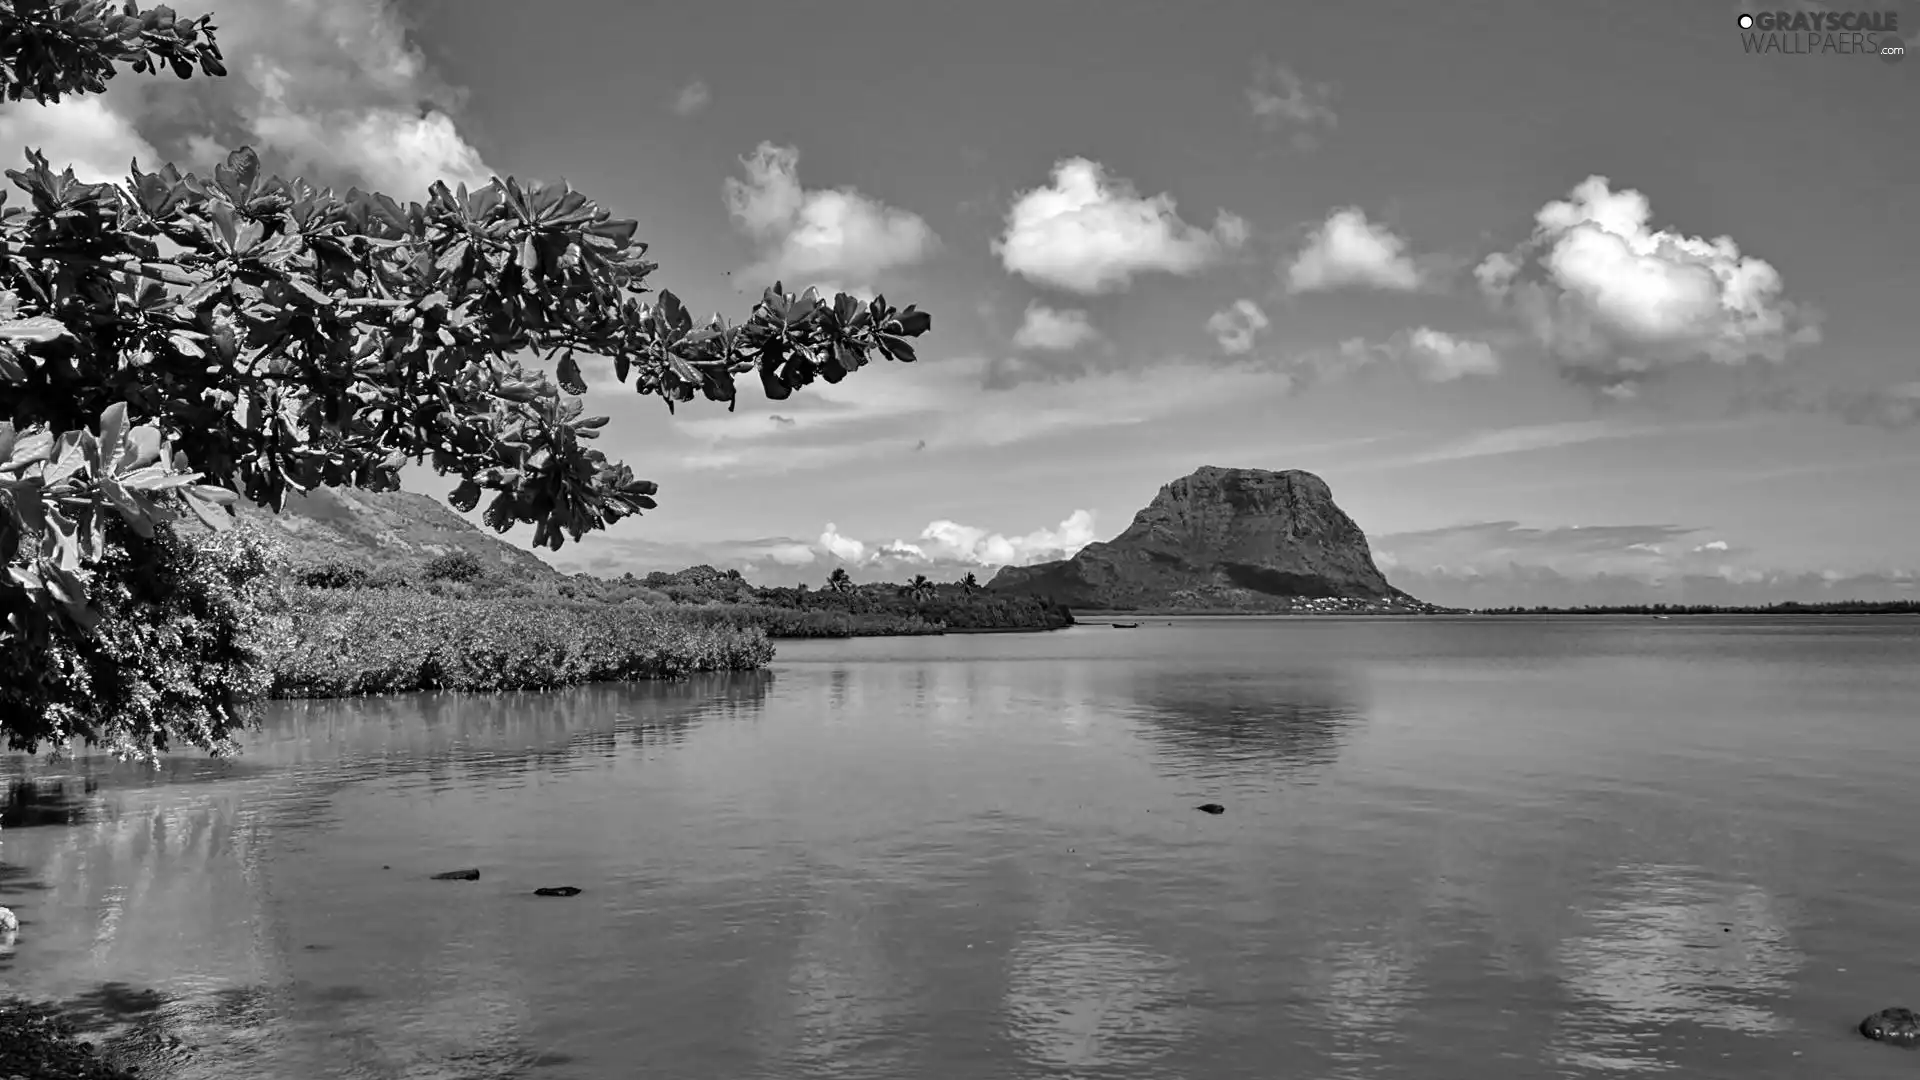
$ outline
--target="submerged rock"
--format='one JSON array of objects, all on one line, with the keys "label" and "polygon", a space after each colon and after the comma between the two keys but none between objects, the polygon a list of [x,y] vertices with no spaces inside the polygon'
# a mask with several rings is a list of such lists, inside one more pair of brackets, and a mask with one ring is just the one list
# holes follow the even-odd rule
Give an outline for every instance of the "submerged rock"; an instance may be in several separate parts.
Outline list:
[{"label": "submerged rock", "polygon": [[451,880],[474,881],[479,879],[480,873],[478,869],[463,869],[439,873],[432,876],[433,880]]},{"label": "submerged rock", "polygon": [[1209,814],[1219,815],[1225,813],[1225,807],[1217,803],[1204,803],[1195,808]]},{"label": "submerged rock", "polygon": [[533,891],[535,895],[545,897],[569,897],[578,895],[583,890],[572,886],[560,886],[558,887],[541,887]]},{"label": "submerged rock", "polygon": [[1867,1038],[1912,1048],[1920,1045],[1920,1015],[1905,1007],[1891,1007],[1874,1013],[1860,1022],[1859,1031]]}]

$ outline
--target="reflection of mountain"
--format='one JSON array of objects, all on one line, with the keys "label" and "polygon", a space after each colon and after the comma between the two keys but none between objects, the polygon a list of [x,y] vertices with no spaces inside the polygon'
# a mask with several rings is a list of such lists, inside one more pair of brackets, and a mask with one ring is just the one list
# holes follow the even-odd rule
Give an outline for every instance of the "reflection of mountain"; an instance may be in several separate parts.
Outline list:
[{"label": "reflection of mountain", "polygon": [[1008,959],[1011,969],[1005,1003],[1011,1032],[1036,1064],[1053,1069],[1104,1068],[1125,1074],[1175,1049],[1187,1034],[1190,1022],[1185,1002],[1187,986],[1170,959],[1139,946],[1085,928],[1039,931],[1016,946]]},{"label": "reflection of mountain", "polygon": [[1353,686],[1338,673],[1319,668],[1252,673],[1145,671],[1132,689],[1136,715],[1144,722],[1141,733],[1177,763],[1191,768],[1215,769],[1249,765],[1261,768],[1311,769],[1333,764],[1353,727],[1364,720],[1364,709]]},{"label": "reflection of mountain", "polygon": [[1590,931],[1562,943],[1559,959],[1568,988],[1589,1006],[1567,1011],[1562,1032],[1562,1058],[1585,1067],[1643,1068],[1660,1061],[1656,1047],[1671,1041],[1661,1026],[1682,1023],[1752,1035],[1782,1030],[1784,1022],[1769,1006],[1790,992],[1792,979],[1802,962],[1773,898],[1759,887],[1714,880],[1694,868],[1667,866],[1632,867],[1610,903],[1585,913]]}]

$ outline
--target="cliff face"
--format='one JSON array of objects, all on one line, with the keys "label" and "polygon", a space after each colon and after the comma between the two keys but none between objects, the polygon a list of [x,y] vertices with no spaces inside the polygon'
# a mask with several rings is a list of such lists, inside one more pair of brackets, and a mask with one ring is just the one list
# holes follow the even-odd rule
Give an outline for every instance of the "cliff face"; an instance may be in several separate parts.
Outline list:
[{"label": "cliff face", "polygon": [[1280,472],[1207,466],[1162,488],[1125,531],[1112,541],[1092,544],[1067,560],[1028,567],[1005,567],[987,585],[992,590],[1045,596],[1077,608],[1100,610],[1218,610],[1281,611],[1344,606],[1348,608],[1416,610],[1427,607],[1391,586],[1374,563],[1363,532],[1334,502],[1329,486],[1315,474],[1294,470]]}]

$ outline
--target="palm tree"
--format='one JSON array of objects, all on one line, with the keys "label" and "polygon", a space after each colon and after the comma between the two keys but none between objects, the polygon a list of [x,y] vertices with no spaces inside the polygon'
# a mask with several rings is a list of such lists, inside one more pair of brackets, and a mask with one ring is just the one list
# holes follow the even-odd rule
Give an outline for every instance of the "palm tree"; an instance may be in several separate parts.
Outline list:
[{"label": "palm tree", "polygon": [[828,587],[835,592],[851,592],[855,587],[844,567],[834,569],[828,577]]},{"label": "palm tree", "polygon": [[920,603],[936,595],[936,589],[932,581],[923,574],[916,574],[903,591],[914,599],[916,603]]},{"label": "palm tree", "polygon": [[971,596],[979,590],[980,586],[974,573],[968,571],[959,582],[964,595]]}]

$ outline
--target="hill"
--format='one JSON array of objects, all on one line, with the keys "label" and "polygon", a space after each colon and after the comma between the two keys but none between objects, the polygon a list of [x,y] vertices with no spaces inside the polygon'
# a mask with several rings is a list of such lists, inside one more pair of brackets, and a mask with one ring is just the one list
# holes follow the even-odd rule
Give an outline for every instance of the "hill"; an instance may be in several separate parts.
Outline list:
[{"label": "hill", "polygon": [[1327,483],[1309,472],[1203,467],[1164,486],[1113,541],[1090,544],[1070,559],[1028,567],[1005,567],[986,586],[995,594],[1040,596],[1078,610],[1275,613],[1325,611],[1425,612],[1439,610],[1394,588],[1375,565],[1362,530],[1335,503]]}]

